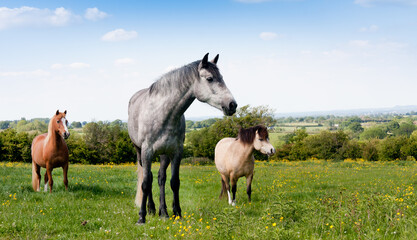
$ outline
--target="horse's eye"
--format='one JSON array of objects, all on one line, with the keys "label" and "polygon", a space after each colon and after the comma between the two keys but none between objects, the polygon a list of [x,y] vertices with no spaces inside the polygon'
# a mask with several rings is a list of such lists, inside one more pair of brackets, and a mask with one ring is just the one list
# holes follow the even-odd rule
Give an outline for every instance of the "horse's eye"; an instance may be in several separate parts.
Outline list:
[{"label": "horse's eye", "polygon": [[208,82],[212,82],[213,80],[213,78],[212,77],[208,77],[207,80]]},{"label": "horse's eye", "polygon": [[259,141],[263,141],[265,140],[260,138]]}]

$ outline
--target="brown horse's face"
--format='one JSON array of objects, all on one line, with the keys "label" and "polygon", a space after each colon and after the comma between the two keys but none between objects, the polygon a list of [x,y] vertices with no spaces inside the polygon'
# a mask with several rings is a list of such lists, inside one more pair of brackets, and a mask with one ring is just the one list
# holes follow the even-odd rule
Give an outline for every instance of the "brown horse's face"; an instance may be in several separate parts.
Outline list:
[{"label": "brown horse's face", "polygon": [[66,110],[62,113],[57,110],[56,114],[53,119],[52,121],[53,121],[52,123],[56,132],[57,133],[65,139],[67,139],[70,135],[69,131],[68,130],[68,122],[66,118]]}]

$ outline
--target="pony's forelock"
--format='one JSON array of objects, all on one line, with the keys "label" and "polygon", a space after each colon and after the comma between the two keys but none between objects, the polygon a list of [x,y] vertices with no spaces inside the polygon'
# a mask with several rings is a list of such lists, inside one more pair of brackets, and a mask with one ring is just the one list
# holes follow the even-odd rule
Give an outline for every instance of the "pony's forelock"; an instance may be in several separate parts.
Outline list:
[{"label": "pony's forelock", "polygon": [[244,143],[250,144],[253,143],[254,140],[256,135],[256,132],[258,132],[259,137],[263,139],[267,139],[269,136],[268,137],[268,132],[266,127],[261,125],[257,125],[257,126],[244,129],[240,129],[237,139],[243,142]]}]

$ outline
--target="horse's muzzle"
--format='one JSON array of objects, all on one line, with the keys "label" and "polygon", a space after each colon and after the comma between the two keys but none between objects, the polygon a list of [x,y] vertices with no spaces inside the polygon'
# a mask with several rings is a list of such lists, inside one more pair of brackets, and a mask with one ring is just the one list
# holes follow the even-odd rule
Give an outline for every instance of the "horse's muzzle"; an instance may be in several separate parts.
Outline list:
[{"label": "horse's muzzle", "polygon": [[65,132],[63,137],[65,138],[63,139],[68,139],[70,135],[70,133],[69,132]]},{"label": "horse's muzzle", "polygon": [[276,152],[275,148],[272,148],[269,153],[266,154],[269,156],[271,156],[275,154]]},{"label": "horse's muzzle", "polygon": [[230,102],[228,107],[222,107],[224,114],[228,116],[232,116],[236,111],[237,107],[237,103],[235,101],[231,101],[233,102]]}]

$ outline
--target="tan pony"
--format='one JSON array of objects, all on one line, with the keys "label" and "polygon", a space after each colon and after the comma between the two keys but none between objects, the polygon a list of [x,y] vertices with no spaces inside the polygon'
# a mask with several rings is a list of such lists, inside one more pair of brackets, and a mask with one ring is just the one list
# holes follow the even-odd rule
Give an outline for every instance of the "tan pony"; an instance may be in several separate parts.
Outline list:
[{"label": "tan pony", "polygon": [[32,186],[35,191],[40,191],[40,183],[41,179],[40,170],[41,167],[46,168],[45,179],[45,193],[47,190],[48,183],[49,181],[50,192],[52,192],[53,183],[52,174],[53,168],[61,167],[63,168],[64,184],[67,191],[68,187],[68,180],[67,175],[69,160],[68,148],[64,139],[68,138],[70,134],[67,127],[68,122],[66,119],[66,115],[67,111],[61,112],[57,110],[55,115],[50,120],[47,133],[39,135],[33,139],[31,148],[32,160]]},{"label": "tan pony", "polygon": [[[221,174],[222,189],[221,191],[220,198],[222,198],[227,190],[229,204],[235,206],[236,202],[235,198],[236,194],[236,187],[238,179],[243,176],[246,176],[247,192],[249,203],[251,200],[251,186],[254,170],[254,158],[253,154],[255,150],[257,150],[264,154],[271,155],[275,153],[274,147],[269,143],[268,132],[266,127],[260,125],[245,129],[241,129],[237,138],[224,138],[217,143],[215,150],[215,163],[218,170]],[[231,197],[229,179],[232,187],[233,200]]]}]

